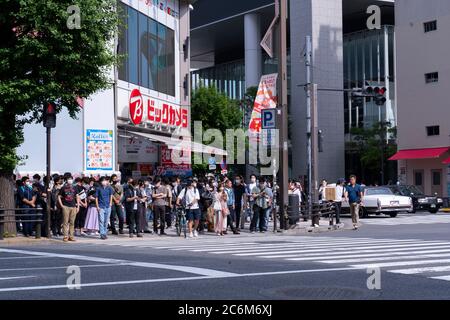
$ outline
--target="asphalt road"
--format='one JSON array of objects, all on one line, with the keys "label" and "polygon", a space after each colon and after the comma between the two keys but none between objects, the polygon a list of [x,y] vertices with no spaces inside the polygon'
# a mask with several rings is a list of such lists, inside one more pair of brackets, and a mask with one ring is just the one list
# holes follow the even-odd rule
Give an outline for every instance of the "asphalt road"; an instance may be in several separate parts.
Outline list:
[{"label": "asphalt road", "polygon": [[397,218],[373,217],[362,221],[362,226],[358,231],[346,230],[304,235],[292,235],[268,233],[251,235],[247,233],[220,237],[209,233],[196,239],[184,239],[171,235],[164,237],[149,235],[142,239],[111,236],[108,240],[84,239],[75,243],[64,244],[60,241],[45,244],[12,246],[0,245],[0,299],[212,299],[248,299],[253,300],[276,299],[450,299],[450,214],[429,215],[425,212],[413,215],[401,215]]}]

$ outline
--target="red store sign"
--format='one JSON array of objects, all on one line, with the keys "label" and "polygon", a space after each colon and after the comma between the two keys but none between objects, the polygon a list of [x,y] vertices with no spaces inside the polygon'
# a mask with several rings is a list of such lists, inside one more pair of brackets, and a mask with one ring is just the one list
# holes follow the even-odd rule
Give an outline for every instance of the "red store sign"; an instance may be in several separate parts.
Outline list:
[{"label": "red store sign", "polygon": [[172,105],[168,103],[162,102],[157,105],[157,100],[150,98],[146,99],[146,104],[144,104],[144,100],[139,90],[137,89],[133,89],[130,95],[129,102],[129,115],[131,122],[135,125],[141,124],[144,120],[144,113],[147,117],[147,120],[155,124],[158,124],[183,128],[188,128],[188,110],[184,108]]}]

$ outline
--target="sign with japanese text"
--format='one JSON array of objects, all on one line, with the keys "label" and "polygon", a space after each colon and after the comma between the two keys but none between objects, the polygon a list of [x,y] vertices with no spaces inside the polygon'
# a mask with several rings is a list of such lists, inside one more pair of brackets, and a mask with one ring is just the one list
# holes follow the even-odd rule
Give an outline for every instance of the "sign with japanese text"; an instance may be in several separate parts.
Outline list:
[{"label": "sign with japanese text", "polygon": [[86,170],[113,170],[113,145],[114,141],[113,136],[113,130],[108,130],[86,129]]}]

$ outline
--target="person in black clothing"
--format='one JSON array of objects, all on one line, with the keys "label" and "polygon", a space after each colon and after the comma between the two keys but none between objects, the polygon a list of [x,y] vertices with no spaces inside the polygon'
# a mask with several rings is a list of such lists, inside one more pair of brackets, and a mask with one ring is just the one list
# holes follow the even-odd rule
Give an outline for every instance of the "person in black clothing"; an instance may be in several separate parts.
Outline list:
[{"label": "person in black clothing", "polygon": [[128,187],[125,191],[125,206],[127,214],[127,217],[129,217],[128,223],[129,229],[129,237],[132,238],[135,229],[138,237],[142,237],[142,234],[139,232],[143,229],[140,225],[139,212],[139,204],[138,185],[136,181],[129,179],[128,182]]},{"label": "person in black clothing", "polygon": [[61,228],[62,224],[62,213],[57,200],[59,192],[63,184],[62,178],[59,175],[55,175],[53,179],[54,183],[50,196],[51,206],[51,228],[53,236],[57,237],[58,236],[62,236],[62,232]]},{"label": "person in black clothing", "polygon": [[244,182],[242,176],[237,176],[233,187],[235,198],[235,212],[236,220],[235,222],[237,231],[239,232],[240,230],[242,205],[242,201],[243,197],[246,192],[246,189],[243,182]]},{"label": "person in black clothing", "polygon": [[22,177],[22,186],[19,187],[18,191],[19,207],[22,209],[29,209],[20,211],[23,229],[23,233],[26,238],[32,235],[33,227],[33,222],[25,222],[28,220],[34,220],[34,217],[30,216],[24,216],[26,215],[35,213],[36,203],[36,195],[32,188],[32,184],[28,177]]},{"label": "person in black clothing", "polygon": [[86,235],[83,231],[86,218],[87,210],[88,206],[87,201],[87,191],[83,185],[83,180],[79,177],[78,176],[75,180],[75,185],[74,187],[79,197],[79,211],[76,217],[75,222],[75,235],[78,236],[82,235]]}]

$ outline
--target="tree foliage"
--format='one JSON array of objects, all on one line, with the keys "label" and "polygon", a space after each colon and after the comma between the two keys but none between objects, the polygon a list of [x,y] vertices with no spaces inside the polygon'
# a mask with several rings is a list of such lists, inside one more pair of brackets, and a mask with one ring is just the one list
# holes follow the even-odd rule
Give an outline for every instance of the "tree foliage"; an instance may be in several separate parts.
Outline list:
[{"label": "tree foliage", "polygon": [[[381,156],[383,156],[383,161],[386,162],[388,158],[389,158],[395,154],[397,150],[397,146],[395,142],[396,136],[396,128],[392,126],[390,122],[377,122],[370,128],[353,128],[351,131],[353,141],[352,141],[351,145],[355,151],[356,150],[359,155],[360,161],[363,168],[369,170],[376,172],[380,172],[381,168]],[[391,138],[387,140],[386,139],[387,134]]]},{"label": "tree foliage", "polygon": [[[117,30],[118,18],[115,8],[116,0],[0,0],[0,94],[0,171],[5,172],[12,172],[19,160],[15,152],[16,148],[23,142],[23,126],[27,123],[42,121],[42,106],[50,101],[56,102],[58,113],[64,107],[68,109],[70,116],[75,117],[80,108],[76,100],[77,97],[86,98],[98,91],[109,87],[111,81],[108,77],[108,70],[116,60],[111,44]],[[67,9],[74,5],[78,6],[80,15],[80,28],[69,28],[68,23],[76,12]]]},{"label": "tree foliage", "polygon": [[237,102],[228,98],[227,96],[219,92],[216,88],[211,86],[212,87],[200,87],[193,93],[191,101],[191,115],[192,121],[202,121],[203,130],[212,129],[218,129],[225,135],[226,129],[235,129],[240,126],[242,119],[242,113],[238,106]]}]

